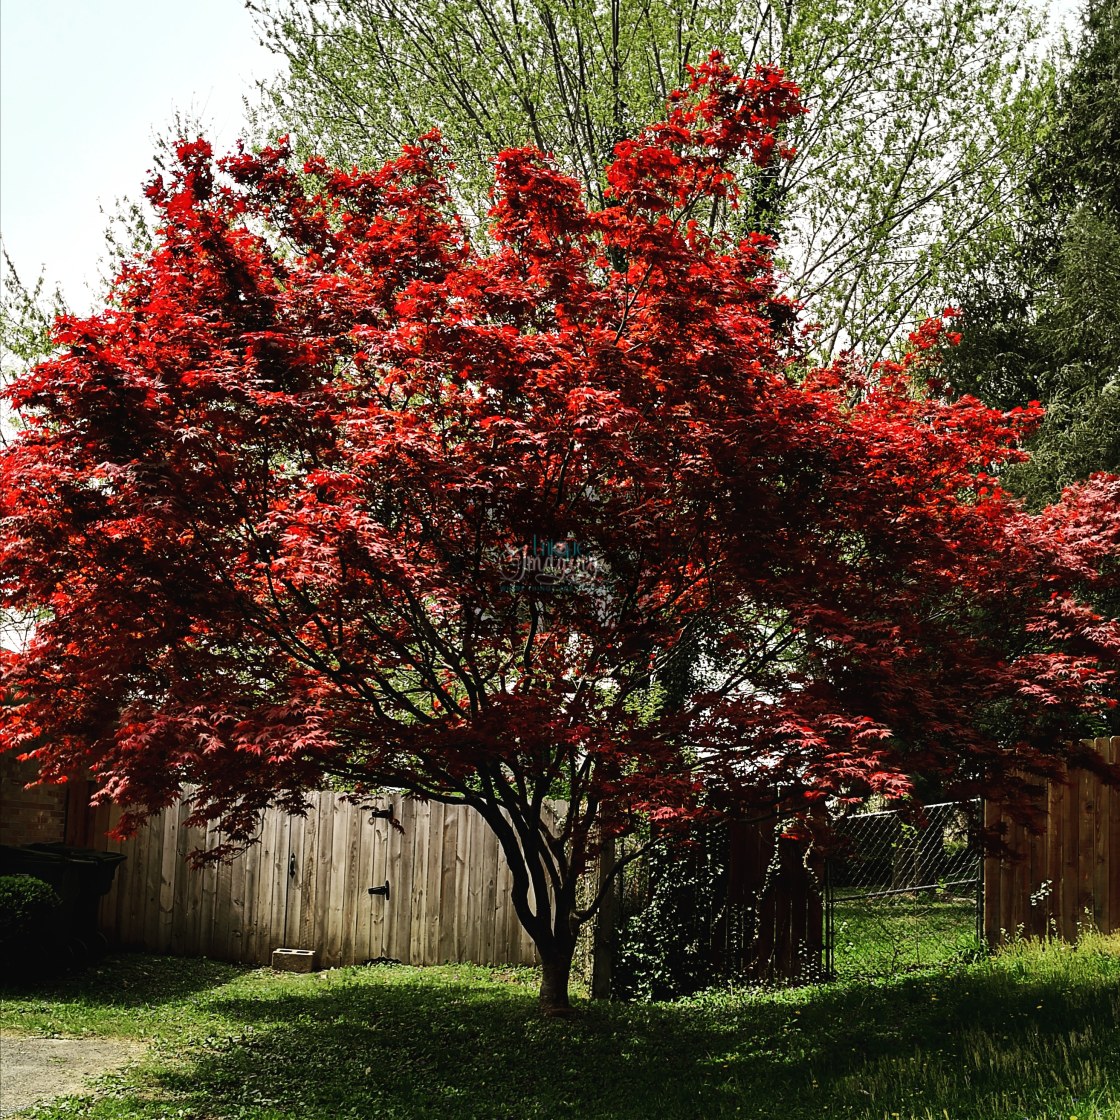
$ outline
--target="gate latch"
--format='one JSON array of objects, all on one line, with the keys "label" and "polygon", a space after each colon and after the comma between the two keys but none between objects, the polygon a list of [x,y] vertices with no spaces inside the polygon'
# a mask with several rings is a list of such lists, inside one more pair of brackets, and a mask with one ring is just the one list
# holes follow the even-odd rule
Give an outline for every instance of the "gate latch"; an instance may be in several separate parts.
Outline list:
[{"label": "gate latch", "polygon": [[383,886],[372,886],[368,888],[368,892],[369,896],[382,895],[388,900],[390,896],[390,885],[387,879]]}]

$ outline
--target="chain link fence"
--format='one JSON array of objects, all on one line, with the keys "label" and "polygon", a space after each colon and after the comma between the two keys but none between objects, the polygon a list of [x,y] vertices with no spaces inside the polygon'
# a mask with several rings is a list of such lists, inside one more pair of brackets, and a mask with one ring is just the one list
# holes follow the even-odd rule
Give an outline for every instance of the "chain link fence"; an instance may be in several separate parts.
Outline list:
[{"label": "chain link fence", "polygon": [[[924,824],[912,823],[899,809],[859,813],[837,823],[839,842],[827,863],[798,841],[782,837],[776,822],[721,822],[686,843],[656,847],[619,874],[596,919],[585,926],[577,954],[577,969],[595,995],[666,1000],[717,984],[813,982],[825,978],[883,977],[975,958],[982,953],[982,861],[973,841],[981,802],[947,802],[926,807]],[[630,841],[620,840],[609,846],[610,862],[625,858]],[[589,902],[598,877],[594,872],[585,884],[582,905]]]},{"label": "chain link fence", "polygon": [[969,959],[982,950],[982,866],[980,856],[970,839],[980,812],[980,802],[946,802],[926,807],[926,824],[909,823],[898,809],[854,815],[842,822],[840,850],[830,862],[827,879],[825,922],[829,971],[838,978],[887,975]]}]

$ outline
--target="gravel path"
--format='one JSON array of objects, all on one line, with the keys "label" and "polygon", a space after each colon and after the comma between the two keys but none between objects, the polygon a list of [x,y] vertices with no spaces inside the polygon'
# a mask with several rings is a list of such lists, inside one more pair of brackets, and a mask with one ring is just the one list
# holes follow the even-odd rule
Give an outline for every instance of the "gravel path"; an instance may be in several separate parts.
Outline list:
[{"label": "gravel path", "polygon": [[41,1038],[0,1033],[0,1119],[5,1120],[19,1116],[22,1111],[59,1096],[90,1092],[87,1079],[120,1068],[144,1052],[144,1044],[129,1040]]}]

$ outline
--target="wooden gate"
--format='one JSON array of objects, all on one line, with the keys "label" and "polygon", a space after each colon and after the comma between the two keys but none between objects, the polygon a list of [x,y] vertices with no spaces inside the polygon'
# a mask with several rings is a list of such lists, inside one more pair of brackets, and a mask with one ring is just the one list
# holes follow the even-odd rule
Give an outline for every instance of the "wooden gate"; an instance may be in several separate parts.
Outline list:
[{"label": "wooden gate", "polygon": [[[301,819],[273,809],[263,814],[259,841],[229,863],[193,868],[187,860],[190,852],[215,846],[221,838],[216,828],[185,828],[189,807],[181,802],[154,817],[130,841],[114,842],[105,835],[120,816],[113,806],[91,809],[85,843],[127,855],[101,908],[102,930],[116,945],[265,965],[276,947],[314,949],[322,966],[334,966],[386,957],[415,965],[467,960],[484,964],[534,964],[537,959],[534,945],[519,923],[510,899],[512,877],[497,839],[479,815],[468,807],[418,802],[398,795],[379,799],[379,806],[390,808],[399,827],[326,791],[310,795],[307,816]],[[389,895],[369,893],[389,882]]]},{"label": "wooden gate", "polygon": [[824,864],[818,853],[808,851],[803,843],[783,836],[775,822],[756,823],[737,821],[731,823],[726,917],[721,945],[717,946],[717,963],[730,974],[760,981],[820,979],[824,969],[825,932],[822,888]]}]

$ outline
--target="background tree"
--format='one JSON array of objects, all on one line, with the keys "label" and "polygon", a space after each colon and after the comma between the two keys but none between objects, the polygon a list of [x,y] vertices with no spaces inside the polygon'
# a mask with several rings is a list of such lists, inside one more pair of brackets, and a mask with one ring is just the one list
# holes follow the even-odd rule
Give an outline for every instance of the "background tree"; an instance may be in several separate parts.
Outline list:
[{"label": "background tree", "polygon": [[[0,388],[5,387],[32,365],[48,356],[52,351],[51,328],[56,317],[65,312],[65,304],[58,289],[52,294],[47,291],[45,278],[41,275],[30,288],[23,283],[6,251],[1,249],[4,279],[0,303]],[[12,431],[14,419],[6,402],[0,401],[0,442],[5,442]]]},{"label": "background tree", "polygon": [[[44,276],[40,275],[31,287],[24,284],[6,251],[2,247],[3,282],[0,292],[0,391],[26,372],[30,367],[52,354],[51,328],[57,316],[66,310],[60,290],[49,293]],[[0,608],[0,650],[19,649],[25,645],[33,625],[33,616]],[[7,400],[0,396],[0,448],[15,435],[17,420]]]},{"label": "background tree", "polygon": [[742,227],[778,234],[788,293],[807,304],[810,317],[827,324],[815,346],[826,358],[853,344],[871,357],[951,299],[956,274],[1002,237],[1051,88],[1052,70],[1041,61],[1039,18],[1019,0],[938,0],[910,5],[884,0],[755,0],[751,3],[612,0],[606,3],[502,0],[261,0],[254,4],[265,41],[287,61],[287,74],[267,90],[261,126],[294,133],[306,152],[322,152],[339,164],[377,165],[413,137],[437,125],[451,144],[457,197],[468,205],[485,195],[493,152],[527,143],[551,153],[600,206],[613,144],[662,112],[669,91],[687,81],[686,67],[718,47],[746,72],[754,63],[777,63],[798,81],[810,114],[787,123],[787,139],[798,149],[794,160],[757,171],[744,202]]},{"label": "background tree", "polygon": [[1037,508],[1054,499],[1064,487],[1101,470],[1120,472],[1120,3],[1106,0],[1085,9],[1083,38],[1061,94],[1059,111],[1043,138],[1029,181],[1031,199],[1014,241],[973,275],[964,300],[963,343],[948,359],[946,374],[958,391],[974,393],[999,408],[1010,408],[1037,398],[1046,406],[1047,417],[1031,445],[1031,459],[1006,473],[1007,483]]},{"label": "background tree", "polygon": [[[103,794],[129,806],[126,829],[194,783],[195,819],[219,819],[231,842],[248,841],[266,804],[297,811],[329,775],[358,793],[384,785],[477,809],[497,835],[513,872],[513,905],[543,958],[542,1003],[564,1008],[576,932],[599,902],[577,906],[577,882],[599,844],[649,823],[684,829],[703,815],[703,790],[740,807],[784,791],[783,809],[813,822],[825,801],[908,794],[920,775],[962,795],[1014,796],[1069,755],[1068,737],[1099,716],[1120,651],[1120,626],[1092,614],[1080,596],[1104,580],[1120,545],[1120,481],[1101,477],[1036,516],[1022,513],[999,488],[992,466],[1014,461],[1033,414],[923,397],[913,382],[944,334],[940,321],[924,325],[906,359],[878,366],[871,383],[852,360],[795,377],[790,308],[776,293],[767,238],[709,234],[694,215],[738,202],[728,162],[778,158],[777,132],[800,111],[794,88],[772,69],[743,82],[712,59],[663,122],[620,144],[605,176],[612,205],[589,209],[578,184],[530,148],[499,155],[491,237],[478,247],[451,208],[438,141],[429,135],[378,172],[335,171],[322,159],[294,168],[284,147],[215,161],[203,140],[180,145],[178,173],[148,190],[161,222],[152,254],[127,265],[103,314],[62,319],[53,338],[62,351],[18,380],[9,395],[26,425],[0,456],[0,606],[45,615],[26,650],[2,661],[0,749],[32,753],[47,780],[90,767]],[[701,681],[682,682],[673,657],[699,631],[711,635]],[[543,582],[532,568],[542,542],[561,542],[567,565]]]}]

